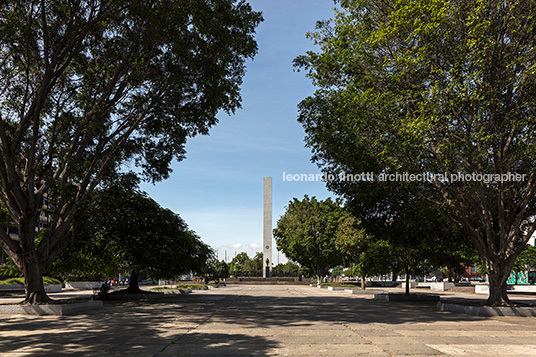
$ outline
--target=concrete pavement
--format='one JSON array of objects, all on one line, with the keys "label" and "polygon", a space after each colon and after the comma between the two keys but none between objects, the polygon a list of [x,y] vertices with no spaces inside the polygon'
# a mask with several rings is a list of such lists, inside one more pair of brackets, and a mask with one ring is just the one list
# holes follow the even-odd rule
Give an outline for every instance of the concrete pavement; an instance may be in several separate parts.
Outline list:
[{"label": "concrete pavement", "polygon": [[346,356],[369,355],[386,356],[403,355],[536,356],[536,317],[480,317],[434,310],[434,304],[420,303],[389,302],[373,300],[371,295],[353,295],[305,286],[259,285],[231,285],[223,288],[170,297],[157,301],[125,302],[109,302],[103,309],[83,315],[69,316],[0,316],[0,356],[58,356],[62,355],[93,356],[201,356],[209,355],[228,356],[240,355],[255,356],[271,355],[294,356]]}]

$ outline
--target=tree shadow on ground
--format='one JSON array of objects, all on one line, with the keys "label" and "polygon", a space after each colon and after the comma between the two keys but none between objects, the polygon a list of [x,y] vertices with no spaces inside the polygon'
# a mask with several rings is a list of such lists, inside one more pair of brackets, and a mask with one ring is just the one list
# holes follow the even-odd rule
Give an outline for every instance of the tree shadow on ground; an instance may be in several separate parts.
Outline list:
[{"label": "tree shadow on ground", "polygon": [[[272,337],[274,331],[280,334],[301,329],[305,330],[313,326],[324,328],[374,329],[380,324],[402,328],[425,324],[430,327],[441,321],[440,329],[444,327],[457,329],[460,322],[479,324],[484,323],[490,318],[438,311],[433,303],[386,302],[362,297],[344,295],[336,292],[332,294],[271,296],[269,291],[245,290],[231,287],[221,291],[214,291],[188,295],[174,295],[155,301],[107,302],[102,310],[96,310],[85,315],[63,316],[17,316],[4,318],[0,326],[0,355],[19,354],[27,353],[35,356],[84,355],[110,356],[191,355],[261,355],[278,346]],[[521,329],[534,330],[534,318],[519,318],[514,321]],[[498,324],[492,328],[505,328]],[[302,288],[301,293],[308,293]]]},{"label": "tree shadow on ground", "polygon": [[[375,300],[370,297],[347,296],[340,292],[334,292],[333,295],[311,296],[276,297],[253,295],[242,295],[238,297],[238,301],[227,309],[218,318],[226,324],[251,326],[256,328],[289,326],[305,328],[311,325],[319,323],[343,324],[350,323],[367,324],[384,323],[389,325],[410,324],[428,324],[438,322],[483,321],[490,318],[459,313],[437,311],[435,302],[404,302]],[[198,298],[191,295],[192,299]]]},{"label": "tree shadow on ground", "polygon": [[27,353],[33,356],[61,356],[65,355],[90,356],[150,356],[155,355],[167,349],[166,355],[178,355],[191,354],[195,355],[218,354],[219,350],[225,355],[258,355],[275,346],[274,342],[263,337],[229,333],[216,334],[188,333],[218,312],[220,298],[209,297],[202,303],[186,301],[180,297],[164,298],[160,301],[108,302],[103,309],[83,315],[63,316],[34,316],[20,315],[4,318],[0,326],[0,355],[19,354]]},{"label": "tree shadow on ground", "polygon": [[181,337],[174,343],[162,351],[159,355],[165,356],[169,355],[178,356],[186,356],[190,355],[203,356],[212,355],[227,356],[248,355],[246,356],[260,355],[265,353],[269,350],[278,346],[278,343],[269,340],[260,336],[251,336],[242,334],[222,333],[190,333]]}]

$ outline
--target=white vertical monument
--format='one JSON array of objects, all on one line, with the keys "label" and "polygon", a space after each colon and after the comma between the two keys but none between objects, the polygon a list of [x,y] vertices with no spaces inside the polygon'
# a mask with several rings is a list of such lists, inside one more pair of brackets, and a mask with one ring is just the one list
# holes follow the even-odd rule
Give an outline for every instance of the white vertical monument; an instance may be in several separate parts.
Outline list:
[{"label": "white vertical monument", "polygon": [[263,221],[263,278],[272,277],[272,177],[264,177],[264,198]]}]

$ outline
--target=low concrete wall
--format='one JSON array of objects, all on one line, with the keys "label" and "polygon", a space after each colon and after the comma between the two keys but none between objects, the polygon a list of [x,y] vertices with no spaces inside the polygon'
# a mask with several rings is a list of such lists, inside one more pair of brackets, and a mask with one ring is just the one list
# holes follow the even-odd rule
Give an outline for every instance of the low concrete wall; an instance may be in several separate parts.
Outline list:
[{"label": "low concrete wall", "polygon": [[99,289],[104,283],[105,282],[97,281],[73,281],[71,282],[65,282],[65,289],[82,290],[86,290]]},{"label": "low concrete wall", "polygon": [[366,281],[365,285],[367,286],[365,287],[396,287],[400,285],[400,282],[396,281]]},{"label": "low concrete wall", "polygon": [[517,292],[521,292],[536,293],[536,285],[513,285],[510,291]]},{"label": "low concrete wall", "polygon": [[52,284],[48,285],[45,285],[45,291],[48,292],[61,292],[62,290],[62,285],[60,284]]},{"label": "low concrete wall", "polygon": [[418,284],[417,282],[416,288],[430,288],[433,283],[431,282],[419,282]]},{"label": "low concrete wall", "polygon": [[489,295],[489,285],[485,284],[479,284],[475,285],[475,293],[478,294],[484,294]]},{"label": "low concrete wall", "polygon": [[17,284],[0,284],[0,291],[23,291],[25,290],[23,285]]},{"label": "low concrete wall", "polygon": [[328,289],[328,290],[335,291],[342,290],[340,291],[347,289],[346,287],[333,287],[329,286]]},{"label": "low concrete wall", "polygon": [[86,302],[63,304],[27,305],[0,305],[0,314],[15,314],[38,315],[65,315],[79,313],[83,313],[103,307],[103,301],[88,301]]},{"label": "low concrete wall", "polygon": [[354,294],[379,294],[378,290],[370,290],[352,289],[345,289],[344,291],[345,293]]},{"label": "low concrete wall", "polygon": [[[507,292],[510,293],[536,293],[536,285],[508,285]],[[475,285],[475,293],[478,294],[485,294],[489,295],[489,285],[487,284],[479,284]]]},{"label": "low concrete wall", "polygon": [[142,299],[150,300],[164,298],[173,295],[189,294],[192,293],[192,289],[164,289],[166,290],[161,290],[157,292],[147,292],[131,294],[132,293],[112,293],[108,294],[107,299],[110,300],[144,300]]},{"label": "low concrete wall", "polygon": [[439,301],[440,297],[437,295],[414,294],[407,295],[405,294],[394,294],[384,293],[382,294],[374,294],[374,298],[379,300],[394,301]]},{"label": "low concrete wall", "polygon": [[227,285],[225,284],[217,284],[214,286],[210,285],[209,284],[208,289],[213,289],[217,288],[224,287]]},{"label": "low concrete wall", "polygon": [[[165,289],[167,290],[162,290],[163,294],[168,295],[173,294],[171,295],[189,294],[193,292],[193,290],[191,289]],[[197,290],[208,290],[208,288],[204,289],[194,289]]]},{"label": "low concrete wall", "polygon": [[111,293],[105,298],[108,300],[134,300],[145,299],[149,300],[162,298],[167,295],[174,294],[181,294],[176,290],[167,290],[167,293],[160,292],[156,293],[151,292],[151,293],[127,293],[117,294]]},{"label": "low concrete wall", "polygon": [[[1,284],[0,287],[0,291],[23,291],[25,290],[24,285],[18,284]],[[45,291],[48,292],[61,292],[62,288],[61,284],[52,284],[50,285],[45,285]]]},{"label": "low concrete wall", "polygon": [[[415,282],[410,282],[409,284],[410,288],[415,288],[417,285],[417,283]],[[402,281],[401,286],[404,290],[406,288],[406,284],[407,283],[403,282]]]},{"label": "low concrete wall", "polygon": [[451,289],[455,287],[455,285],[454,283],[446,282],[434,282],[436,283],[431,283],[430,287],[432,291],[445,291]]},{"label": "low concrete wall", "polygon": [[464,313],[477,316],[513,316],[532,317],[536,317],[536,308],[532,307],[487,307],[473,306],[454,304],[449,304],[438,302],[436,308],[442,311],[446,311]]}]

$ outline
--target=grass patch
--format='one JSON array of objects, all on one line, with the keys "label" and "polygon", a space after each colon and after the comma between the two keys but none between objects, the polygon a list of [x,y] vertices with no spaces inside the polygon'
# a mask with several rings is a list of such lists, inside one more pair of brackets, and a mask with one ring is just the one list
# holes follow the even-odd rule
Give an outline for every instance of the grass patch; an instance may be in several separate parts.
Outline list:
[{"label": "grass patch", "polygon": [[[9,284],[15,284],[24,285],[24,278],[11,278],[4,280],[0,281],[1,286],[2,285]],[[61,284],[62,283],[58,280],[53,278],[47,277],[43,277],[44,286],[45,285]]]},{"label": "grass patch", "polygon": [[203,288],[207,286],[208,285],[202,284],[181,284],[171,287],[157,287],[150,289],[153,290],[167,290],[190,289]]},{"label": "grass patch", "polygon": [[11,278],[9,279],[8,279],[0,281],[0,284],[4,285],[7,284],[24,284],[24,279],[22,278]]},{"label": "grass patch", "polygon": [[358,288],[358,286],[353,284],[335,283],[322,283],[321,286],[334,287],[354,288]]},{"label": "grass patch", "polygon": [[177,289],[189,289],[202,288],[208,286],[204,284],[180,284],[175,287]]},{"label": "grass patch", "polygon": [[47,277],[43,277],[44,284],[47,285],[56,285],[63,284],[58,280],[53,278]]}]

